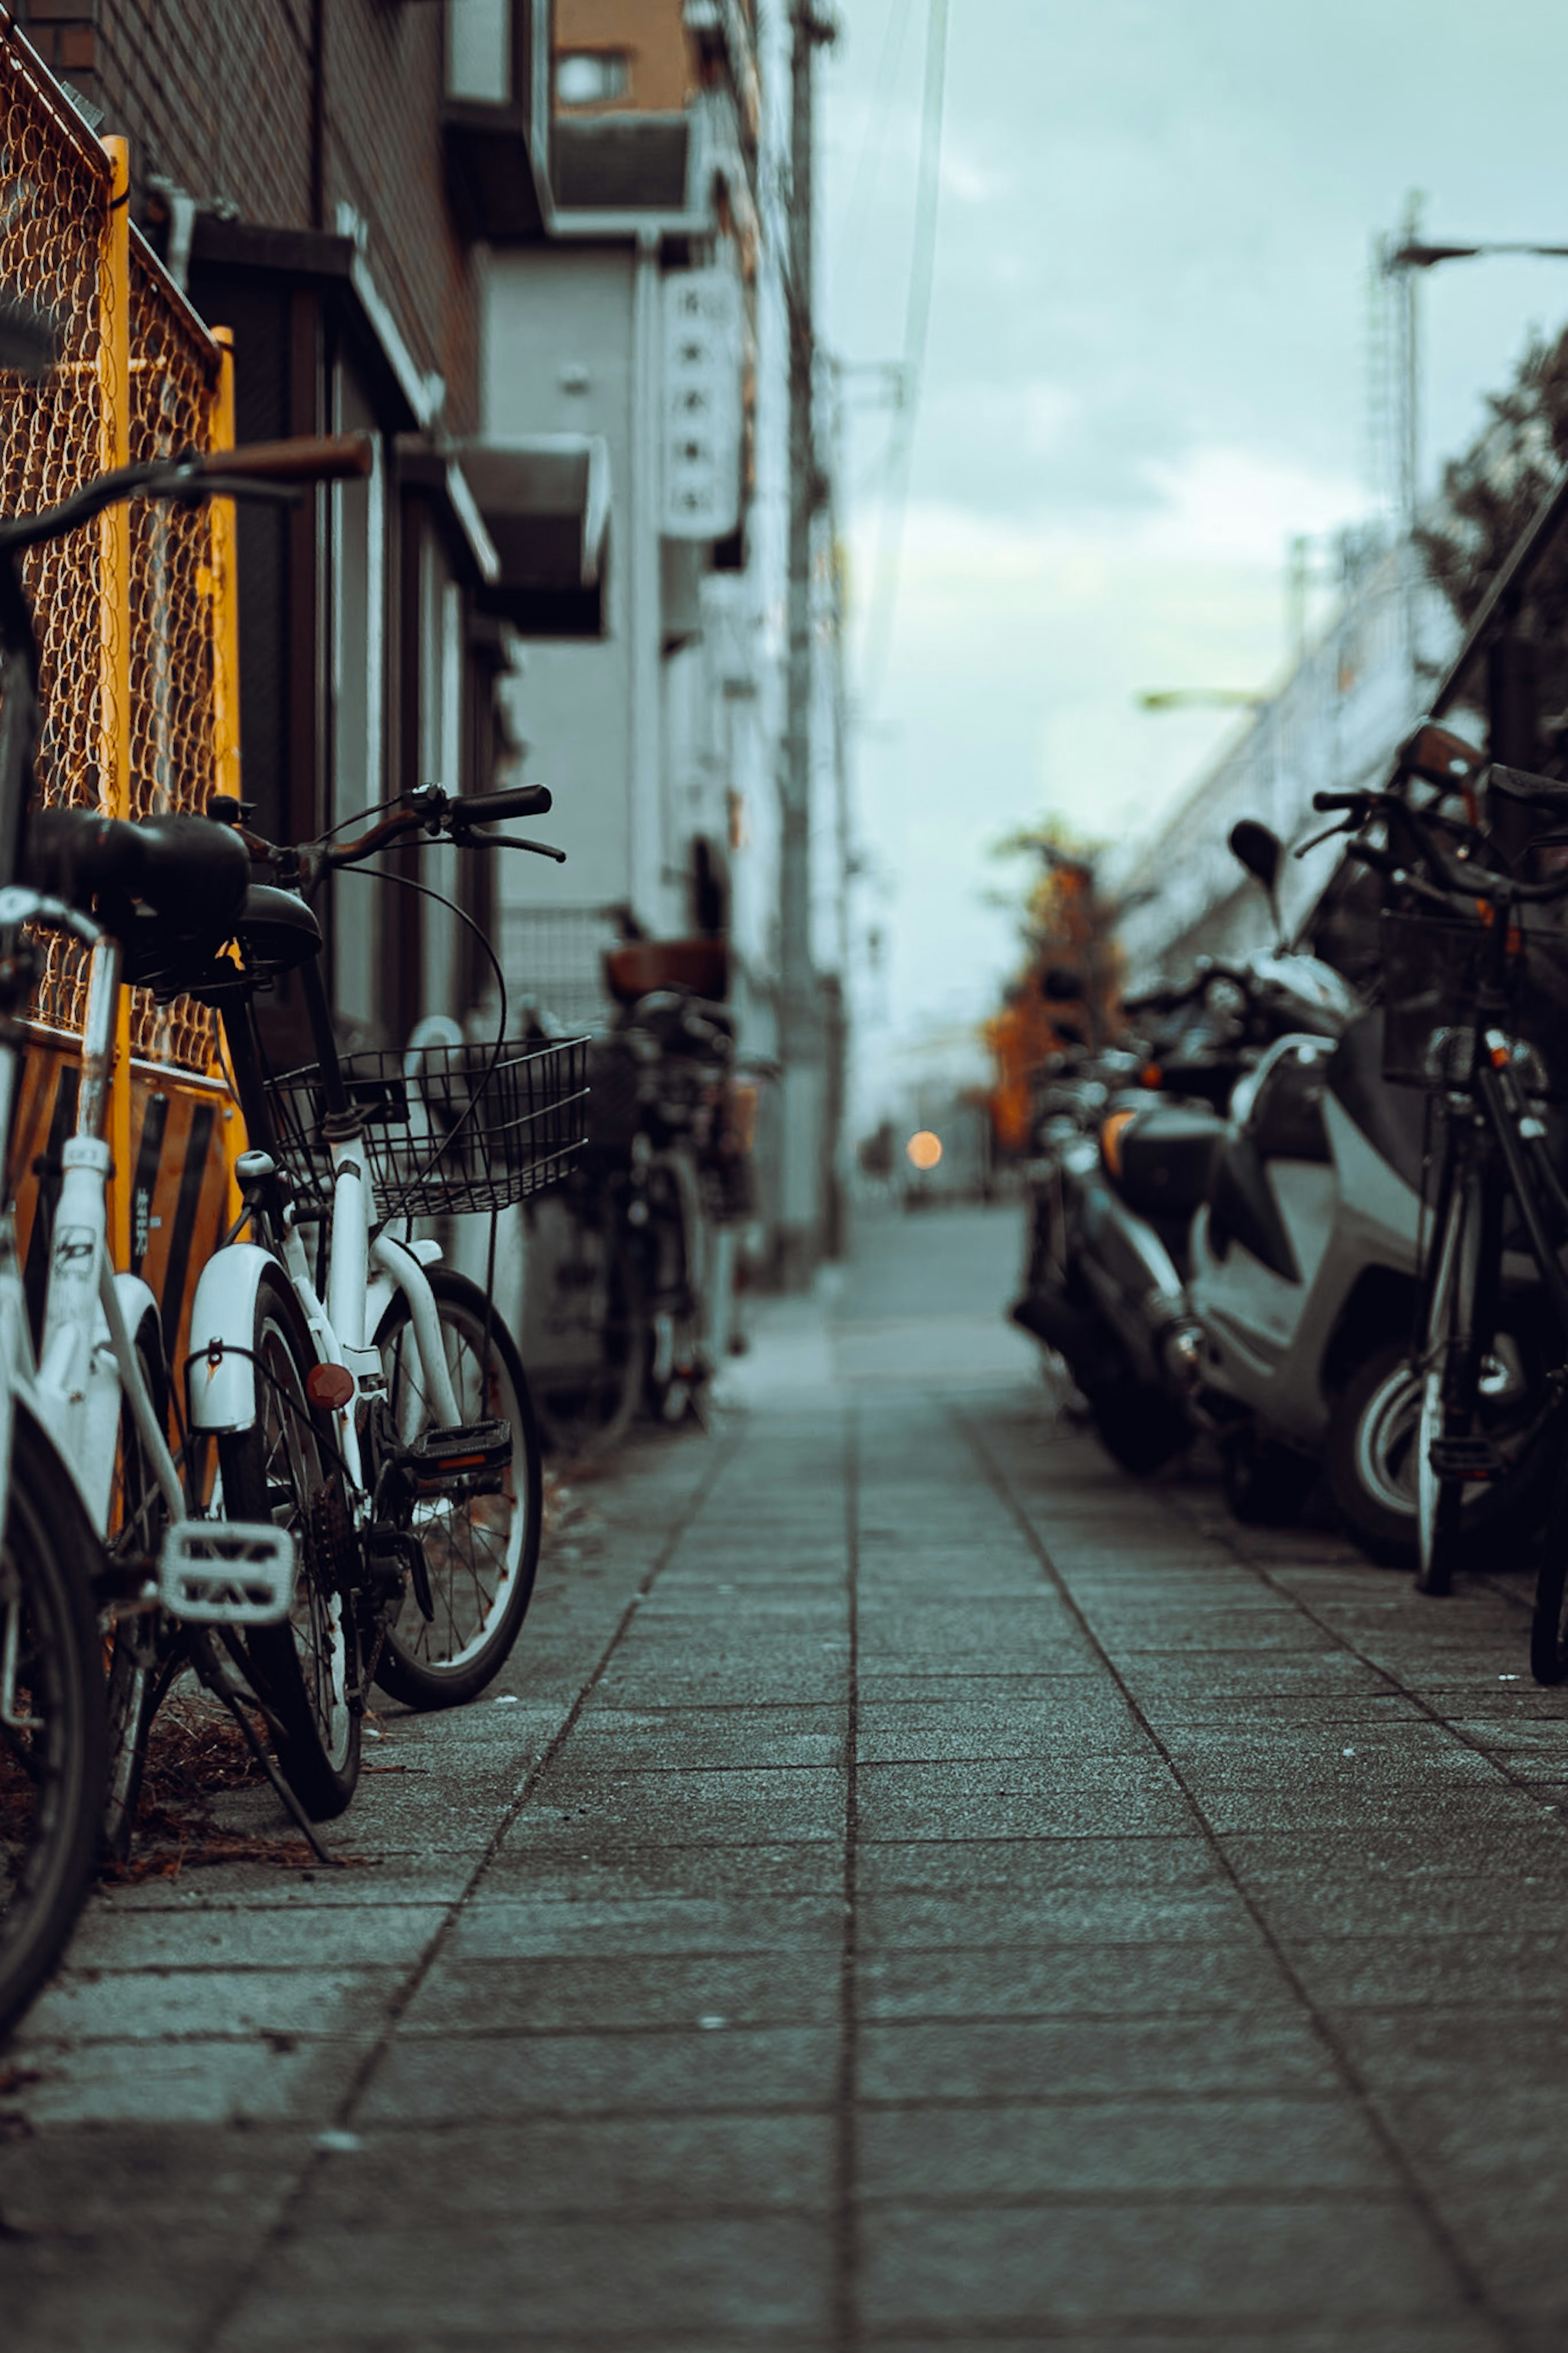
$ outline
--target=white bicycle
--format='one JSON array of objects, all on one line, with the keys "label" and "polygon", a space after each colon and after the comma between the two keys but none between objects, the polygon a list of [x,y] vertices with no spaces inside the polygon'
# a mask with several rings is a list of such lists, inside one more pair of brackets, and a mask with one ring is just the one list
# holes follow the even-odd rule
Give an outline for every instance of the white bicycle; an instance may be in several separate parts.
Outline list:
[{"label": "white bicycle", "polygon": [[[149,1725],[164,1689],[187,1663],[228,1702],[302,1823],[341,1811],[357,1779],[361,1720],[374,1678],[416,1705],[469,1698],[500,1669],[522,1622],[538,1562],[542,1487],[531,1412],[517,1353],[477,1287],[434,1267],[436,1245],[393,1238],[394,1219],[521,1198],[572,1156],[580,1050],[431,1053],[412,1103],[370,1056],[339,1061],[320,969],[321,933],[303,897],[249,880],[258,844],[218,813],[122,825],[69,811],[36,813],[28,825],[24,881],[0,907],[0,923],[53,923],[91,945],[78,1130],[63,1151],[41,1356],[34,1367],[15,1258],[0,1267],[5,1402],[19,1395],[48,1430],[109,1558],[96,1583],[114,1616],[106,1818],[110,1846],[123,1851],[132,1832]],[[250,1148],[237,1165],[245,1212],[198,1280],[183,1381],[170,1381],[152,1293],[108,1263],[104,1136],[120,988],[130,981],[216,1007]],[[362,470],[363,446],[353,441],[272,448],[108,477],[51,516],[0,530],[14,554],[128,495],[205,496]],[[549,807],[541,787],[461,800],[430,786],[357,844],[275,854],[292,881],[358,862],[415,828],[487,847],[479,824]],[[311,1071],[271,1080],[258,1050],[253,1001],[283,971],[298,971],[321,1057]],[[8,671],[0,729],[30,718],[30,628],[15,698]],[[14,1088],[15,1039],[0,1047],[3,1115]],[[252,1705],[269,1727],[276,1765],[255,1736]]]},{"label": "white bicycle", "polygon": [[[121,470],[53,511],[0,524],[0,1142],[8,1151],[28,1032],[24,1019],[38,969],[37,930],[63,932],[90,952],[89,1000],[77,1093],[76,1131],[62,1153],[39,1346],[36,1354],[7,1195],[0,1217],[0,2032],[21,2012],[68,1936],[96,1857],[109,1773],[100,1623],[123,1612],[122,1624],[175,1623],[165,1603],[184,1609],[193,1627],[193,1661],[237,1707],[239,1684],[226,1673],[211,1631],[287,1616],[298,1567],[294,1535],[263,1513],[248,1526],[195,1514],[170,1443],[158,1309],[145,1283],[111,1269],[107,1248],[108,1121],[121,956],[114,923],[140,919],[123,883],[134,849],[143,916],[217,882],[216,906],[237,908],[249,878],[242,846],[223,844],[199,857],[194,845],[216,829],[174,818],[138,834],[79,813],[27,816],[38,723],[37,646],[21,571],[24,555],[130,496],[295,495],[291,485],[363,470],[364,453],[349,442],[268,447],[213,461]],[[10,315],[0,325],[0,362],[26,369],[43,364],[47,335],[14,337]],[[115,904],[93,917],[87,871],[119,843]],[[124,1697],[118,1633],[114,1694]],[[37,868],[23,863],[24,830]]]}]

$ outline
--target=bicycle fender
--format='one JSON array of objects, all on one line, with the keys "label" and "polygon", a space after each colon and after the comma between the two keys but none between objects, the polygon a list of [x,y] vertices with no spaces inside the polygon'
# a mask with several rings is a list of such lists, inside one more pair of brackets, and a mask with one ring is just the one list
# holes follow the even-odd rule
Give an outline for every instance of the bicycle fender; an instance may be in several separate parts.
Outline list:
[{"label": "bicycle fender", "polygon": [[163,1345],[161,1319],[157,1300],[149,1284],[141,1277],[126,1272],[118,1272],[112,1278],[123,1321],[133,1344],[140,1338],[149,1318],[158,1335],[157,1346],[161,1357]]},{"label": "bicycle fender", "polygon": [[191,1350],[184,1367],[189,1427],[210,1433],[230,1433],[250,1429],[256,1419],[256,1385],[252,1356],[258,1293],[264,1275],[278,1263],[269,1252],[254,1244],[237,1242],[219,1250],[205,1266],[198,1280],[191,1317]]}]

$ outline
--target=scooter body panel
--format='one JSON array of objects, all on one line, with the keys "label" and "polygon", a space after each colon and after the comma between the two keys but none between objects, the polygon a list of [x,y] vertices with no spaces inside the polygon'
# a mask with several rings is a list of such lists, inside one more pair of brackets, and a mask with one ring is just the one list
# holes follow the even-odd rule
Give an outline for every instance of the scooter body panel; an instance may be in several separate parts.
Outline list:
[{"label": "scooter body panel", "polygon": [[[1247,1248],[1232,1230],[1217,1240],[1206,1215],[1194,1230],[1190,1300],[1204,1328],[1204,1377],[1208,1384],[1247,1408],[1265,1429],[1310,1449],[1322,1441],[1334,1398],[1326,1376],[1336,1337],[1368,1272],[1414,1280],[1417,1263],[1420,1196],[1346,1108],[1335,1082],[1346,1064],[1363,1081],[1366,1039],[1349,1046],[1349,1032],[1331,1060],[1324,1061],[1319,1101],[1325,1153],[1321,1161],[1265,1156],[1262,1176],[1297,1263],[1300,1280],[1288,1281]],[[1270,1081],[1306,1041],[1286,1040],[1259,1073],[1237,1124],[1267,1132],[1266,1098]],[[1419,1169],[1418,1142],[1412,1150],[1410,1127],[1419,1107],[1414,1102],[1402,1120],[1403,1106],[1382,1106],[1381,1127],[1398,1121],[1398,1147],[1405,1167]]]}]

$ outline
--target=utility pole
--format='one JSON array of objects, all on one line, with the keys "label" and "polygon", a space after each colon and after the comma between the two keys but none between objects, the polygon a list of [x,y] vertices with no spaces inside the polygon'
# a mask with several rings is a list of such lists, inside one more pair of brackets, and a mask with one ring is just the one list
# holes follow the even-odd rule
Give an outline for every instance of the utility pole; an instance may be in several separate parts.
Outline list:
[{"label": "utility pole", "polygon": [[823,496],[815,431],[814,220],[814,51],[834,33],[809,0],[792,0],[791,183],[788,213],[786,303],[789,338],[789,494],[786,722],[780,781],[781,813],[779,1029],[784,1134],[778,1276],[787,1289],[808,1284],[821,1256],[824,1238],[825,1042],[811,937],[811,814],[815,681],[812,599],[814,524]]}]

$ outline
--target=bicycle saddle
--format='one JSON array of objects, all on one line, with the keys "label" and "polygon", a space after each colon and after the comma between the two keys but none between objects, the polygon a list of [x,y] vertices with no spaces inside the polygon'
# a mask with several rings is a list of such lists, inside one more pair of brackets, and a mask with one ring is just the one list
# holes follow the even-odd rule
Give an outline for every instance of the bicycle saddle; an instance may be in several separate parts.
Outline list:
[{"label": "bicycle saddle", "polygon": [[1488,772],[1487,789],[1501,794],[1503,797],[1561,815],[1568,806],[1568,781],[1555,779],[1493,762]]},{"label": "bicycle saddle", "polygon": [[180,935],[220,941],[233,932],[251,876],[248,855],[238,835],[227,827],[195,815],[169,815],[132,822],[105,818],[85,810],[46,810],[29,812],[22,868],[30,884],[82,909],[97,908],[107,927],[123,935],[138,904]]}]

